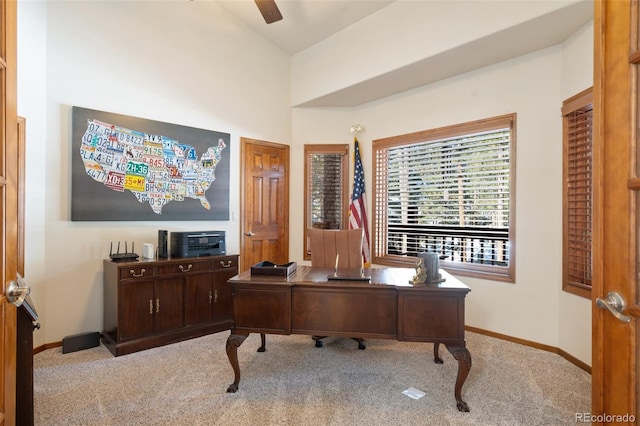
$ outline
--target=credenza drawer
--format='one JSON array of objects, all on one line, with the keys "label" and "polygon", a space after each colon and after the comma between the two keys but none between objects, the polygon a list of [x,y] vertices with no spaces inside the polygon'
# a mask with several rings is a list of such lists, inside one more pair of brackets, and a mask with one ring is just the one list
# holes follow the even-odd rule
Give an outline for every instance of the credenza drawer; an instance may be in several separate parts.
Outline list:
[{"label": "credenza drawer", "polygon": [[119,276],[121,280],[139,279],[153,277],[154,275],[154,270],[152,266],[144,265],[128,266],[119,268]]},{"label": "credenza drawer", "polygon": [[165,275],[181,273],[212,270],[212,263],[211,259],[188,258],[178,262],[174,263],[162,264],[157,266],[157,275]]},{"label": "credenza drawer", "polygon": [[214,260],[213,264],[215,270],[222,269],[232,269],[238,267],[238,256],[226,256],[224,257],[218,257]]}]

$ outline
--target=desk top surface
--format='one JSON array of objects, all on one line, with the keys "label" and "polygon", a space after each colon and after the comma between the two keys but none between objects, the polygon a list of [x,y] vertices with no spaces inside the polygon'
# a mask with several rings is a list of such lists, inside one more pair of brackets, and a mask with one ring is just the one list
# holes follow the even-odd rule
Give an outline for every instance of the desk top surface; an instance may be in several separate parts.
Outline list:
[{"label": "desk top surface", "polygon": [[[361,269],[338,269],[339,280],[329,280],[328,277],[336,272],[331,268],[315,268],[307,266],[298,266],[296,271],[292,273],[287,277],[266,275],[252,275],[250,270],[245,271],[229,280],[230,283],[255,284],[276,284],[298,286],[320,285],[338,287],[391,287],[407,289],[416,288],[426,290],[431,289],[435,290],[445,289],[469,292],[470,288],[444,270],[440,270],[443,281],[435,283],[413,284],[409,281],[415,276],[415,268],[366,268],[362,270],[362,275],[372,277],[370,282],[357,280],[361,277]],[[353,281],[348,279],[354,277]]]}]

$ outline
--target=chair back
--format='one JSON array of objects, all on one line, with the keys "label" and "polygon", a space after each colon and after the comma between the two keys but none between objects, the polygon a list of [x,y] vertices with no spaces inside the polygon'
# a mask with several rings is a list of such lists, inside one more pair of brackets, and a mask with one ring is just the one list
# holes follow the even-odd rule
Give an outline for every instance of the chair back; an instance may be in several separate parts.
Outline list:
[{"label": "chair back", "polygon": [[336,263],[336,256],[339,256],[338,264],[338,268],[363,268],[363,262],[362,252],[363,246],[363,229],[337,230],[333,230],[315,229],[308,229],[308,235],[310,239],[311,261],[313,267],[334,268]]}]

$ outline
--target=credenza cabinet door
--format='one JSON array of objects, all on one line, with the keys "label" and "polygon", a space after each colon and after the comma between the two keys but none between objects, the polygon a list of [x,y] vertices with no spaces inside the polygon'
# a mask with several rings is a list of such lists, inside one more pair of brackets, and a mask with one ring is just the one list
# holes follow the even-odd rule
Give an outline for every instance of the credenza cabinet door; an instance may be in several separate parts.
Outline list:
[{"label": "credenza cabinet door", "polygon": [[120,284],[120,339],[128,339],[163,331],[179,328],[184,325],[184,304],[183,300],[184,294],[182,283],[173,279],[164,278],[153,280],[140,280],[124,282]]},{"label": "credenza cabinet door", "polygon": [[119,287],[119,291],[118,298],[120,302],[118,323],[119,325],[119,340],[124,340],[150,334],[154,332],[154,284],[153,280],[142,280],[136,281],[122,282]]},{"label": "credenza cabinet door", "polygon": [[228,279],[238,274],[238,265],[236,256],[229,256],[221,259],[214,262],[214,267],[213,292],[214,296],[212,305],[213,309],[213,322],[220,322],[227,321],[231,322],[232,318],[232,296],[231,287],[228,283]]},{"label": "credenza cabinet door", "polygon": [[186,320],[186,325],[193,325],[212,321],[212,306],[214,298],[213,281],[213,273],[203,273],[201,274],[193,274],[187,277],[186,281],[185,292]]},{"label": "credenza cabinet door", "polygon": [[154,332],[160,332],[180,328],[184,326],[184,285],[183,280],[170,277],[165,278],[157,278],[154,284]]}]

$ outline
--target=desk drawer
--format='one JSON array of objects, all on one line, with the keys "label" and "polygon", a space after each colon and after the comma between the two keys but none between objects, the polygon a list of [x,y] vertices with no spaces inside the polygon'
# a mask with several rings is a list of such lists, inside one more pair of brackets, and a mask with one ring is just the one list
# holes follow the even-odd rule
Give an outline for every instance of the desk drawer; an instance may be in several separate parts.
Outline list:
[{"label": "desk drawer", "polygon": [[233,299],[235,315],[235,324],[234,328],[238,330],[245,330],[251,332],[260,332],[274,334],[291,334],[291,291],[289,287],[263,285],[258,288],[235,288],[233,291]]},{"label": "desk drawer", "polygon": [[361,287],[352,289],[345,287],[341,288],[323,287],[294,287],[292,291],[292,328],[293,332],[305,333],[321,335],[347,335],[357,337],[364,337],[395,338],[397,331],[397,294],[394,289],[366,289]]},{"label": "desk drawer", "polygon": [[398,340],[413,341],[439,341],[444,342],[464,339],[464,298],[453,296],[444,296],[402,293],[399,297]]}]

